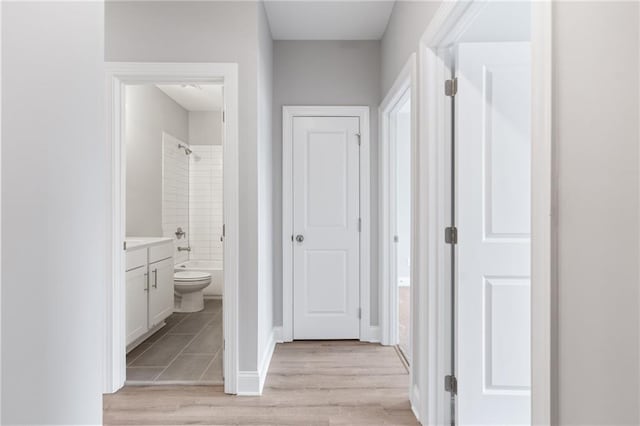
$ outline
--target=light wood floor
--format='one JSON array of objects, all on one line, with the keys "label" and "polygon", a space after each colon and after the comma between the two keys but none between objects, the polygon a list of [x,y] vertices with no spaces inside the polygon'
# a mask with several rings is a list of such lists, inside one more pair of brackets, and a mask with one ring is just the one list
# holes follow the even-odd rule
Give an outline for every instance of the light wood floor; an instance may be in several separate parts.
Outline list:
[{"label": "light wood floor", "polygon": [[418,424],[411,411],[408,399],[408,374],[395,348],[352,341],[333,342],[297,342],[277,345],[268,374],[263,395],[259,397],[241,397],[225,395],[221,386],[161,386],[127,387],[115,394],[104,396],[104,423],[108,425],[125,424],[135,425],[188,424],[228,425],[235,424],[321,425],[338,424],[365,424],[369,425],[388,424]]}]

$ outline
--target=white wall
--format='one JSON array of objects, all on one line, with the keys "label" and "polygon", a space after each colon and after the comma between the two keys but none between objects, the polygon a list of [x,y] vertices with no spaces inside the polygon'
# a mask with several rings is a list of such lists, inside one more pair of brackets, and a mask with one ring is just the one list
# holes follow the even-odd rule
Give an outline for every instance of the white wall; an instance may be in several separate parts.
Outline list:
[{"label": "white wall", "polygon": [[396,146],[397,204],[398,208],[397,215],[397,229],[396,234],[399,238],[397,245],[397,275],[399,279],[404,279],[408,280],[410,278],[411,236],[411,123],[410,100],[407,101],[408,105],[404,106],[396,115]]},{"label": "white wall", "polygon": [[258,2],[205,2],[158,1],[121,1],[105,3],[105,57],[107,61],[190,62],[233,62],[239,64],[239,223],[239,330],[239,370],[256,370],[258,361],[258,337],[257,333],[258,315],[258,234],[263,231],[258,229],[258,187],[257,138],[258,108],[257,69],[258,53],[257,16]]},{"label": "white wall", "polygon": [[559,424],[639,424],[639,274],[639,230],[638,226],[639,132],[639,11],[637,2],[603,2],[554,2],[553,42],[554,46],[554,115],[558,177],[558,377],[557,407]]},{"label": "white wall", "polygon": [[189,143],[192,145],[222,145],[222,111],[191,111],[188,113],[189,127]]},{"label": "white wall", "polygon": [[2,238],[2,420],[2,424],[101,424],[102,416],[102,298],[107,268],[106,218],[108,152],[105,144],[103,38],[103,4],[97,1],[88,3],[28,2],[2,2]]},{"label": "white wall", "polygon": [[378,150],[377,146],[378,120],[377,110],[381,100],[380,91],[380,41],[275,41],[274,46],[273,155],[273,167],[277,172],[274,176],[274,250],[277,255],[275,259],[274,317],[275,324],[282,324],[282,190],[282,105],[362,105],[370,107],[371,156],[371,278],[371,325],[378,324],[377,242],[377,194]]},{"label": "white wall", "polygon": [[259,3],[258,8],[257,24],[258,30],[258,175],[258,213],[260,233],[259,237],[258,274],[259,321],[258,326],[258,354],[259,368],[266,368],[263,364],[269,354],[269,345],[274,323],[273,304],[274,282],[274,262],[280,257],[276,255],[274,244],[275,233],[273,228],[274,216],[274,196],[275,198],[272,127],[273,69],[273,42],[263,3]]},{"label": "white wall", "polygon": [[166,132],[185,142],[189,140],[189,123],[187,111],[154,85],[127,85],[125,91],[125,124],[126,163],[126,236],[158,237],[163,236],[162,216],[163,166],[163,146],[162,133]]},{"label": "white wall", "polygon": [[417,51],[419,41],[436,11],[440,5],[441,1],[419,1],[403,0],[395,2],[392,13],[381,43],[381,92],[383,97],[385,96],[412,53]]}]

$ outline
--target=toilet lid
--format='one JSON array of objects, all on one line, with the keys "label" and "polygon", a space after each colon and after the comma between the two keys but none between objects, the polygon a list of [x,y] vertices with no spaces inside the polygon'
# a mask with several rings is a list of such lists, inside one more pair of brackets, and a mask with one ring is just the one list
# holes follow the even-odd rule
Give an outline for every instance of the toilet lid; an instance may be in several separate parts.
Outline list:
[{"label": "toilet lid", "polygon": [[210,274],[206,272],[194,271],[179,271],[174,273],[174,279],[181,281],[194,281],[207,279],[212,278]]}]

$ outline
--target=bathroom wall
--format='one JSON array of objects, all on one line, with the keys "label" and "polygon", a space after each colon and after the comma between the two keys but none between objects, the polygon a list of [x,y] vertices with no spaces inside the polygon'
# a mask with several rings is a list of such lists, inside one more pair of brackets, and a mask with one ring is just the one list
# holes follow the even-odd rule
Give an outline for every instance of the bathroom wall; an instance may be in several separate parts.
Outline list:
[{"label": "bathroom wall", "polygon": [[[189,168],[190,158],[183,149],[178,149],[178,144],[186,142],[164,132],[162,136],[163,155],[162,198],[162,224],[164,237],[172,237],[174,241],[174,263],[181,263],[189,260],[189,251],[179,251],[177,247],[188,247],[191,235],[189,221]],[[178,226],[187,234],[178,240],[176,233]]]},{"label": "bathroom wall", "polygon": [[191,247],[190,260],[213,260],[217,267],[222,267],[223,259],[223,243],[219,240],[222,234],[223,214],[223,168],[222,145],[190,145],[193,152],[189,157],[190,164],[189,173],[189,215],[190,227],[189,242]]},{"label": "bathroom wall", "polygon": [[128,236],[137,236],[156,237],[163,236],[162,212],[163,152],[162,136],[164,131],[184,141],[188,141],[189,129],[188,112],[154,85],[130,85],[126,87],[125,128],[126,158],[126,232]]},{"label": "bathroom wall", "polygon": [[188,113],[189,121],[189,143],[192,145],[218,145],[222,144],[222,111],[192,111]]}]

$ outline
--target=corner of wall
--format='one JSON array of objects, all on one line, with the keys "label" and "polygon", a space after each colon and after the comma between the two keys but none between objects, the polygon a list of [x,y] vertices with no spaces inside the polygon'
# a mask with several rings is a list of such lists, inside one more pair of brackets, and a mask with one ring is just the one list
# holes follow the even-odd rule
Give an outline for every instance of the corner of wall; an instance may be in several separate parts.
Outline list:
[{"label": "corner of wall", "polygon": [[260,362],[257,370],[251,371],[238,371],[237,395],[242,396],[257,396],[261,395],[263,390],[271,360],[275,349],[276,343],[280,341],[281,331],[281,327],[273,327],[269,335],[263,353],[259,355]]}]

